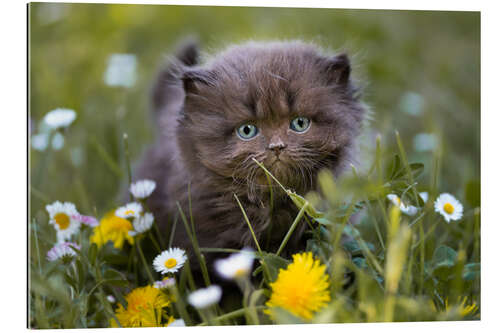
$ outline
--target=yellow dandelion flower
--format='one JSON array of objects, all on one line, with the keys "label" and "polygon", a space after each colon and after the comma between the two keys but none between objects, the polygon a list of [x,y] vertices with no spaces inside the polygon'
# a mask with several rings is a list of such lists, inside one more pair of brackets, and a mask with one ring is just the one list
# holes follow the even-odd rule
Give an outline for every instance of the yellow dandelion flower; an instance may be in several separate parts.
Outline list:
[{"label": "yellow dandelion flower", "polygon": [[[293,262],[288,266],[286,270],[280,269],[277,280],[270,284],[272,291],[271,297],[266,304],[269,308],[280,307],[287,310],[293,314],[304,319],[311,319],[314,312],[318,311],[330,301],[329,282],[327,274],[325,274],[326,266],[321,264],[319,260],[315,260],[311,252],[293,255]],[[271,308],[266,312],[272,316]]]},{"label": "yellow dandelion flower", "polygon": [[[140,287],[133,290],[127,295],[125,297],[127,304],[126,309],[119,303],[115,313],[116,317],[119,321],[122,327],[160,327],[169,325],[175,319],[171,316],[167,316],[164,308],[168,307],[171,302],[167,295],[150,285],[144,287]],[[114,319],[111,319],[111,327],[118,327],[118,325]],[[166,322],[162,323],[162,317],[167,318]]]},{"label": "yellow dandelion flower", "polygon": [[[469,297],[461,297],[458,304],[456,305],[456,309],[462,318],[466,317],[473,316],[473,317],[477,315],[479,308],[475,302],[472,302],[472,304],[466,305],[468,298]],[[454,306],[450,306],[447,297],[445,300],[445,308],[447,312],[452,312],[455,308]]]},{"label": "yellow dandelion flower", "polygon": [[98,247],[100,247],[105,244],[109,241],[112,241],[115,248],[121,249],[126,239],[131,245],[135,243],[133,238],[128,232],[133,230],[133,226],[131,222],[126,219],[116,216],[113,211],[106,214],[101,220],[98,226],[93,229],[93,233],[90,239],[91,243],[96,243]]}]

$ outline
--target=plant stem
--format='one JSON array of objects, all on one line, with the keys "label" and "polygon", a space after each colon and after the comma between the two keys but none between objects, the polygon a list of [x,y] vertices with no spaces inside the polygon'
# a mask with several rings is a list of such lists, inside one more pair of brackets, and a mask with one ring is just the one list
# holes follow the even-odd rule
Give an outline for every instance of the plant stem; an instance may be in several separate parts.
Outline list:
[{"label": "plant stem", "polygon": [[[130,162],[130,158],[128,141],[128,137],[127,133],[123,133],[123,141],[124,147],[125,159],[127,170],[127,174],[128,178],[129,188],[132,183],[132,176]],[[129,190],[129,195],[130,201],[133,201],[133,197],[131,192]]]},{"label": "plant stem", "polygon": [[236,194],[234,194],[234,196],[244,216],[244,218],[249,228],[255,243],[257,248],[260,255],[262,255],[262,251],[259,244],[253,229],[248,218],[244,209]]},{"label": "plant stem", "polygon": [[93,135],[89,139],[89,144],[95,149],[97,153],[102,159],[109,168],[117,177],[121,179],[123,177],[123,173],[119,166],[97,140]]},{"label": "plant stem", "polygon": [[424,276],[425,270],[425,240],[423,224],[421,223],[419,224],[420,252],[420,266],[419,287],[419,294],[423,294],[425,274]]},{"label": "plant stem", "polygon": [[287,190],[274,176],[274,175],[267,170],[263,164],[259,162],[254,158],[251,159],[260,167],[264,170],[266,174],[270,176],[283,190],[283,191],[287,192]]},{"label": "plant stem", "polygon": [[[186,231],[191,242],[192,243],[195,254],[198,259],[202,272],[202,275],[205,283],[207,287],[211,285],[210,279],[208,273],[208,271],[204,257],[201,253],[200,250],[197,240],[193,235],[190,230],[189,224],[185,215],[179,203],[180,202],[176,202],[177,206],[181,216],[181,218],[184,223]],[[195,233],[195,230],[193,230],[193,233]]]},{"label": "plant stem", "polygon": [[[245,315],[246,311],[243,307],[242,309],[239,309],[214,318],[215,319],[220,321],[232,319],[241,316]],[[257,310],[261,310],[266,308],[267,307],[262,305],[260,306],[255,306],[256,311]],[[204,322],[198,325],[199,326],[206,326],[209,324],[206,322]]]},{"label": "plant stem", "polygon": [[284,238],[276,254],[278,257],[286,245],[293,232],[302,218],[305,212],[308,205],[307,201],[302,207],[295,219]]},{"label": "plant stem", "polygon": [[148,232],[149,237],[151,240],[153,244],[158,252],[161,252],[162,250],[160,246],[156,240],[152,232],[151,231],[150,229]]},{"label": "plant stem", "polygon": [[182,298],[179,293],[177,286],[173,286],[171,289],[174,295],[174,297],[176,301],[174,303],[181,317],[185,322],[187,326],[191,326],[192,325],[192,321],[186,309],[186,306],[183,299]]},{"label": "plant stem", "polygon": [[136,247],[138,251],[140,257],[142,261],[147,273],[151,283],[155,283],[153,282],[155,281],[152,274],[146,261],[139,241],[136,242]]},{"label": "plant stem", "polygon": [[157,224],[156,221],[153,224],[153,226],[158,237],[158,240],[162,248],[164,248],[165,247],[162,236],[161,237],[161,233]]},{"label": "plant stem", "polygon": [[173,243],[175,233],[177,225],[178,219],[178,214],[175,214],[175,215],[172,227],[170,231],[170,235],[169,240],[168,247],[171,248]]},{"label": "plant stem", "polygon": [[[397,143],[405,168],[407,172],[408,177],[410,184],[415,184],[415,181],[414,181],[412,172],[408,162],[406,154],[398,131],[395,131]],[[419,195],[415,187],[416,186],[412,186],[412,190],[414,197],[415,202],[418,202]]]},{"label": "plant stem", "polygon": [[34,217],[33,222],[33,231],[35,235],[35,245],[37,253],[37,265],[39,269],[40,277],[42,277],[41,259],[40,254],[38,240],[37,231],[37,227],[36,220]]}]

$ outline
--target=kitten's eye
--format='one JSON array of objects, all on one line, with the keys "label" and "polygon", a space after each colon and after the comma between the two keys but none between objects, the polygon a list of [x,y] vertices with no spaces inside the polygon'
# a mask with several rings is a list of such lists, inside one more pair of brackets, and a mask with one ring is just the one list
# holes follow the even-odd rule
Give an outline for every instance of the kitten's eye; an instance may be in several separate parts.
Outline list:
[{"label": "kitten's eye", "polygon": [[258,134],[258,130],[256,126],[249,124],[244,124],[237,129],[237,134],[241,139],[245,140],[249,140],[256,136]]},{"label": "kitten's eye", "polygon": [[305,132],[310,126],[310,121],[308,118],[302,117],[297,117],[293,119],[290,124],[290,128],[294,131],[301,133],[301,132]]}]

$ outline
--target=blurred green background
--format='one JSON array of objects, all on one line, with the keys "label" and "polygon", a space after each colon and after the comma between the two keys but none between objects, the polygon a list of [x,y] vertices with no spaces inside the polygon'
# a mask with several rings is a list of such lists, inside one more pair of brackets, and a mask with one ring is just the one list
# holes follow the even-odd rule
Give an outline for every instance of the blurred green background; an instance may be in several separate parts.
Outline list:
[{"label": "blurred green background", "polygon": [[[49,111],[59,107],[74,109],[78,114],[76,121],[64,133],[64,146],[59,149],[42,150],[30,149],[31,165],[31,215],[47,221],[44,205],[56,200],[74,202],[81,213],[100,215],[117,203],[117,193],[127,177],[122,135],[128,133],[131,161],[137,161],[141,153],[154,137],[154,127],[149,116],[151,84],[159,67],[178,42],[188,35],[197,35],[204,51],[213,52],[229,44],[251,39],[302,39],[315,42],[332,50],[344,50],[353,56],[354,76],[364,87],[364,100],[374,111],[362,138],[360,161],[361,167],[372,163],[375,138],[380,133],[387,160],[397,149],[393,131],[398,130],[403,138],[410,162],[424,162],[426,170],[420,182],[428,183],[434,149],[442,149],[441,169],[438,188],[465,200],[465,188],[479,190],[480,168],[480,14],[476,12],[449,12],[319,9],[250,8],[151,5],[57,4],[34,3],[29,6],[30,68],[30,115],[32,136],[43,132],[42,118]],[[134,54],[137,61],[135,84],[131,87],[112,87],[105,84],[104,78],[110,54]]]}]

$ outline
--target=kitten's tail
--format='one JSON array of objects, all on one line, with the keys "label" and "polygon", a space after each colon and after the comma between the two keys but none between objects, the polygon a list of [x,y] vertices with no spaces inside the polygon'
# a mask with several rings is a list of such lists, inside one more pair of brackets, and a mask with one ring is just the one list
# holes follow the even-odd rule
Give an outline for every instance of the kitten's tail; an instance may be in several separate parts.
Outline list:
[{"label": "kitten's tail", "polygon": [[168,60],[167,63],[159,73],[152,90],[152,98],[153,108],[155,115],[158,115],[168,104],[176,102],[182,94],[181,88],[182,88],[181,82],[179,78],[183,71],[183,68],[195,66],[199,63],[199,56],[198,41],[194,38],[190,38],[181,42],[177,49],[173,57]]}]

